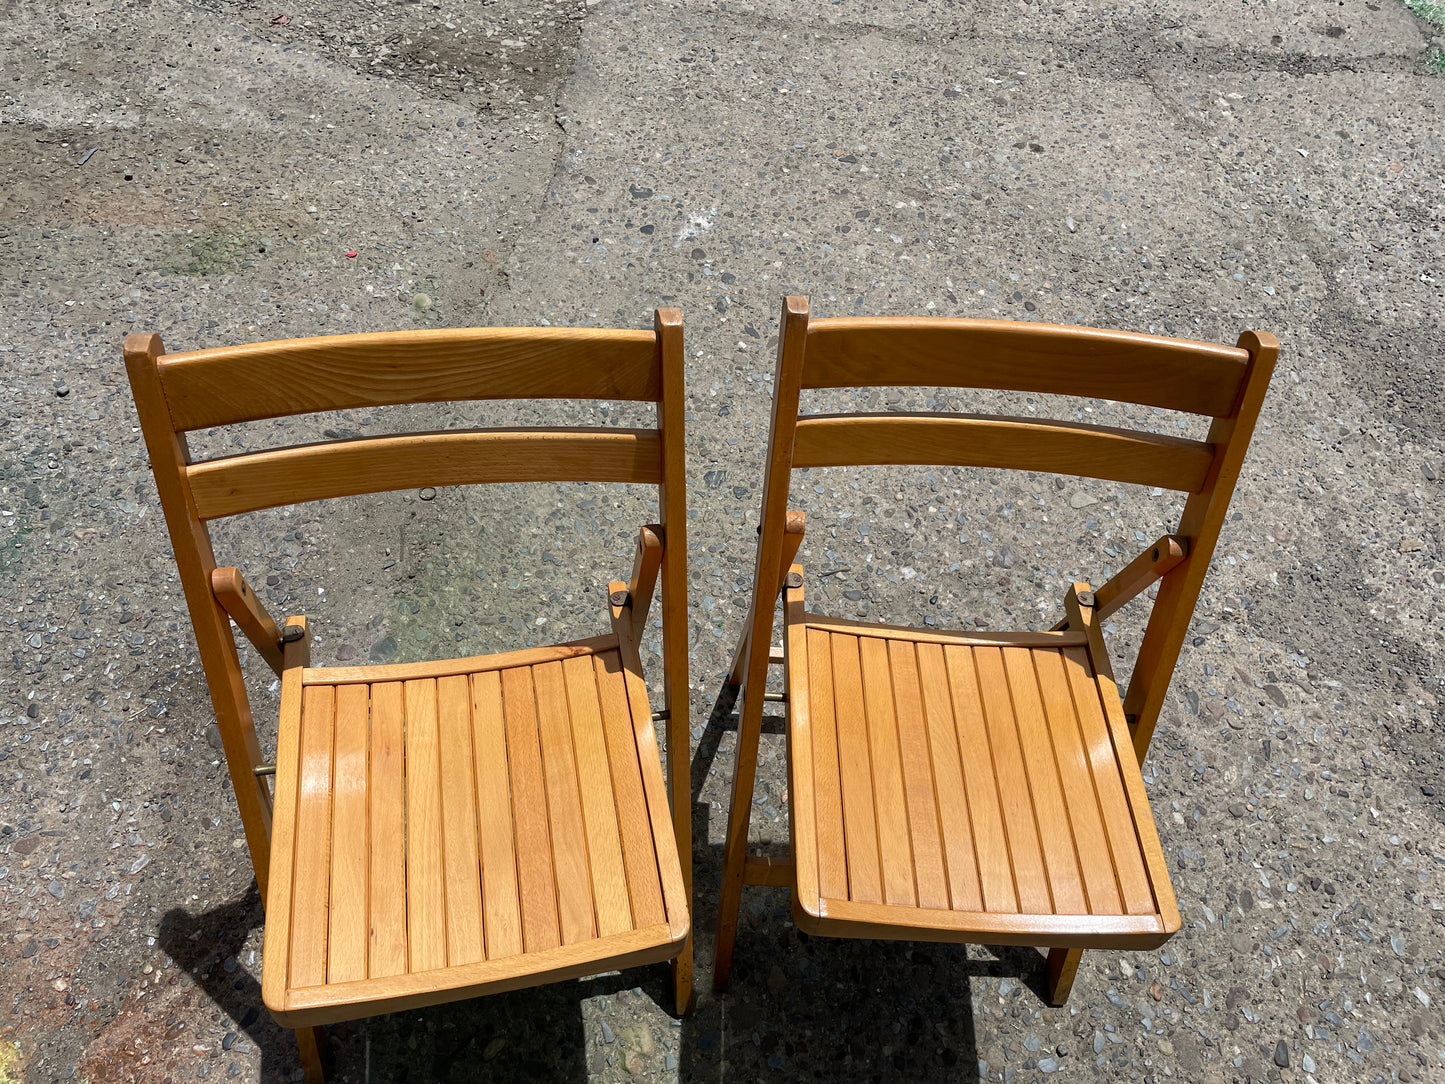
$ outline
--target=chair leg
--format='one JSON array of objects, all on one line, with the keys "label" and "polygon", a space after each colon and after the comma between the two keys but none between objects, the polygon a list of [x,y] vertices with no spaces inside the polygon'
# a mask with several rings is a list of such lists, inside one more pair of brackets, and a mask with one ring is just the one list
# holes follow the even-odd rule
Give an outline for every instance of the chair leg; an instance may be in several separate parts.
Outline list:
[{"label": "chair leg", "polygon": [[750,695],[745,691],[739,720],[738,739],[734,766],[732,795],[724,853],[724,864],[716,930],[713,987],[719,990],[725,989],[730,979],[732,957],[736,936],[745,869],[747,842],[760,738],[763,702],[761,695]]},{"label": "chair leg", "polygon": [[315,1026],[295,1030],[296,1040],[305,1077],[306,1084],[324,1084],[324,1073],[322,1065],[320,1046],[321,1030]]},{"label": "chair leg", "polygon": [[694,938],[690,935],[681,953],[671,963],[674,988],[676,1013],[681,1017],[690,1014],[694,1006],[695,996],[693,970],[694,963],[693,956]]},{"label": "chair leg", "polygon": [[1050,948],[1047,959],[1048,977],[1048,1003],[1053,1006],[1063,1006],[1068,1000],[1082,956],[1082,949]]}]

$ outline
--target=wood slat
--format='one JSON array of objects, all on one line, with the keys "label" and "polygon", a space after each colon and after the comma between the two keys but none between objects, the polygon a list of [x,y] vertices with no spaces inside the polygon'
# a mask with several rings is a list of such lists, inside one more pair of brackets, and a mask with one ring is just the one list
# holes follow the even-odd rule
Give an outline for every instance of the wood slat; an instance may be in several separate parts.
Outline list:
[{"label": "wood slat", "polygon": [[811,763],[816,829],[819,895],[824,898],[846,899],[849,895],[844,816],[840,776],[838,739],[830,639],[826,632],[808,627],[806,634],[811,739]]},{"label": "wood slat", "polygon": [[331,792],[335,699],[331,689],[307,689],[303,692],[297,806],[293,901],[291,921],[290,983],[297,988],[326,982],[331,826]]},{"label": "wood slat", "polygon": [[513,809],[500,671],[488,671],[471,678],[473,717],[474,762],[479,849],[481,867],[486,959],[497,961],[523,952],[522,927],[513,832]]},{"label": "wood slat", "polygon": [[[784,671],[788,734],[785,746],[785,765],[789,788],[788,813],[788,837],[792,844],[791,854],[785,857],[751,855],[744,860],[743,881],[748,884],[775,881],[791,890],[797,906],[815,913],[819,892],[819,842],[818,803],[815,791],[814,756],[818,746],[813,737],[813,703],[805,611],[805,593],[800,569],[796,585],[783,591],[784,638],[786,667]],[[846,871],[843,866],[841,805],[825,833],[834,845],[835,876],[830,886],[835,888],[840,880],[846,891]],[[834,722],[830,717],[821,724],[835,737]],[[831,711],[831,690],[826,700]]]},{"label": "wood slat", "polygon": [[897,724],[895,715],[886,641],[861,636],[858,642],[868,734],[868,750],[871,760],[875,812],[885,903],[916,906],[912,857]]},{"label": "wood slat", "polygon": [[972,648],[948,645],[943,647],[974,841],[984,911],[996,913],[1013,912],[1019,910],[1008,840],[1005,831],[996,775]]},{"label": "wood slat", "polygon": [[924,643],[916,647],[921,702],[932,769],[950,903],[955,910],[979,910],[982,902],[969,808],[970,797],[964,779],[943,648],[938,644]]},{"label": "wood slat", "polygon": [[840,755],[840,776],[849,885],[848,898],[881,904],[884,900],[871,766],[867,752],[869,748],[869,726],[866,714],[858,637],[834,633],[830,638],[838,743],[848,755]]},{"label": "wood slat", "polygon": [[906,924],[899,924],[899,911],[883,905],[827,900],[822,905],[824,923],[817,924],[831,936],[949,942],[968,941],[993,945],[1010,945],[1112,948],[1129,947],[1143,949],[1158,947],[1172,936],[1156,915],[1095,916],[970,912],[939,909],[908,909]]},{"label": "wood slat", "polygon": [[917,906],[932,908],[948,908],[950,903],[940,835],[934,775],[926,728],[914,645],[900,641],[890,641],[887,646],[912,856]]},{"label": "wood slat", "polygon": [[336,689],[332,815],[332,843],[327,982],[352,981],[367,978],[368,934],[368,909],[369,817],[368,804],[369,688],[358,685]]},{"label": "wood slat", "polygon": [[[836,618],[809,612],[805,617],[808,627],[842,632],[852,636],[866,635],[886,639],[903,639],[915,644],[932,643],[947,645],[962,645],[1001,646],[1005,645],[1061,647],[1088,644],[1088,634],[1081,630],[1065,630],[1041,632],[966,632],[926,629],[914,629],[910,627]],[[307,669],[307,681],[311,680],[310,675],[321,671]]]},{"label": "wood slat", "polygon": [[595,936],[595,922],[581,800],[572,739],[572,728],[562,664],[553,661],[532,668],[552,846],[552,852],[562,943],[571,944]]},{"label": "wood slat", "polygon": [[968,466],[1057,473],[1190,492],[1203,487],[1213,460],[1213,447],[1202,442],[1132,430],[1042,420],[967,415],[919,413],[815,415],[800,417],[795,430],[794,468],[872,465]]},{"label": "wood slat", "polygon": [[465,676],[449,676],[436,681],[440,762],[441,825],[445,880],[447,963],[453,966],[485,959],[476,809],[476,787],[473,767],[472,700],[470,684]]},{"label": "wood slat", "polygon": [[572,735],[582,807],[598,933],[605,936],[632,928],[632,919],[610,770],[598,696],[595,670],[591,659],[577,658],[562,663],[572,724]]},{"label": "wood slat", "polygon": [[1029,787],[1029,783],[1000,649],[989,647],[972,648],[993,760],[1020,911],[1033,914],[1048,914],[1052,907]]},{"label": "wood slat", "polygon": [[1085,751],[1061,653],[1052,651],[1038,651],[1034,657],[1034,665],[1067,805],[1089,909],[1092,914],[1121,914],[1121,902],[1114,874],[1114,865],[1103,824],[1087,755]]},{"label": "wood slat", "polygon": [[281,765],[300,765],[301,720],[304,689],[298,669],[288,669],[282,674],[276,752],[278,771],[275,781],[273,838],[267,841],[273,848],[277,869],[274,881],[257,868],[258,879],[266,877],[267,887],[262,890],[266,913],[264,940],[272,956],[273,966],[262,970],[262,994],[267,1005],[283,1004],[291,985],[289,955],[291,942],[295,869],[294,864],[299,783],[298,772],[279,770]]},{"label": "wood slat", "polygon": [[890,386],[972,387],[1104,398],[1214,416],[1230,414],[1244,377],[1249,355],[1243,349],[1122,332],[1040,324],[958,319],[838,318],[811,321],[807,331],[803,388]]},{"label": "wood slat", "polygon": [[515,833],[524,947],[527,952],[543,951],[562,944],[553,874],[552,851],[547,812],[547,790],[544,774],[531,667],[505,670],[501,675],[513,807],[517,814]]},{"label": "wood slat", "polygon": [[661,395],[660,373],[654,356],[655,336],[651,332],[565,328],[489,328],[410,331],[307,338],[167,355],[158,367],[173,425],[181,431],[294,414],[394,404],[506,398],[565,398],[656,401]]},{"label": "wood slat", "polygon": [[1021,748],[1023,753],[1046,870],[1053,912],[1065,914],[1085,914],[1087,910],[1068,811],[1064,799],[1050,733],[1045,718],[1033,662],[1034,650],[1004,647],[1001,652]]},{"label": "wood slat", "polygon": [[204,521],[272,507],[337,497],[417,487],[512,482],[588,481],[657,484],[661,479],[661,443],[656,429],[517,428],[481,430],[458,430],[315,443],[205,461],[185,468],[199,518]]},{"label": "wood slat", "polygon": [[370,776],[368,791],[371,832],[369,880],[369,977],[401,976],[408,970],[407,926],[405,737],[403,687],[400,683],[384,683],[371,686],[371,723]]},{"label": "wood slat", "polygon": [[683,944],[665,923],[571,946],[564,946],[518,958],[484,961],[448,970],[445,983],[438,983],[436,974],[418,974],[290,991],[272,1010],[278,1022],[287,1027],[322,1025],[378,1014],[416,1008],[599,974],[610,969],[623,969],[674,958]]},{"label": "wood slat", "polygon": [[1091,769],[1125,912],[1134,915],[1154,913],[1154,902],[1140,854],[1132,816],[1124,791],[1119,766],[1107,728],[1093,675],[1084,648],[1070,648],[1063,651],[1064,664]]},{"label": "wood slat", "polygon": [[445,875],[442,840],[439,743],[436,680],[427,679],[405,683],[406,839],[408,962],[412,972],[444,967],[447,961]]},{"label": "wood slat", "polygon": [[667,921],[656,859],[620,656],[616,650],[596,655],[593,661],[616,805],[628,890],[634,923],[640,928]]},{"label": "wood slat", "polygon": [[[555,645],[525,649],[493,655],[376,666],[336,667],[307,667],[301,672],[304,684],[327,684],[401,682],[425,678],[438,678],[454,675],[471,675],[594,654],[615,647],[618,639],[614,633]],[[1086,643],[1086,633],[1064,633],[1058,643]]]},{"label": "wood slat", "polygon": [[[636,644],[625,633],[624,609],[612,607],[613,628],[619,632],[619,656],[649,824],[653,839],[658,841],[655,850],[657,873],[669,926],[680,937],[690,928],[690,901],[685,895],[674,825],[671,819],[669,793],[662,772],[659,748]],[[614,582],[608,588],[609,593],[625,589],[625,584]]]}]

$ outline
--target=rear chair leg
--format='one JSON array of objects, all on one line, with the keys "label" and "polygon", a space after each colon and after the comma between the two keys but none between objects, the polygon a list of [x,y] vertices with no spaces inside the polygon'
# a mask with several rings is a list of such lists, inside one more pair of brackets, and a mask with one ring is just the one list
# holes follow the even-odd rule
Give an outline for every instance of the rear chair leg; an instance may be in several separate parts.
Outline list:
[{"label": "rear chair leg", "polygon": [[1047,961],[1048,975],[1048,1003],[1053,1006],[1063,1006],[1068,1000],[1082,956],[1082,949],[1053,948],[1049,950]]},{"label": "rear chair leg", "polygon": [[324,1073],[322,1065],[320,1046],[321,1033],[318,1027],[296,1028],[295,1035],[306,1084],[324,1084]]}]

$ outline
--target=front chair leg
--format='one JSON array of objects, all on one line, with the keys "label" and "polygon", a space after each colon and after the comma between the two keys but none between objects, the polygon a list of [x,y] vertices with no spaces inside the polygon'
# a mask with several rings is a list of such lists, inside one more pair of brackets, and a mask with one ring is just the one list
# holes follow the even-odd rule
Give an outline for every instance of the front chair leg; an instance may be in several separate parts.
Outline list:
[{"label": "front chair leg", "polygon": [[681,953],[671,961],[671,966],[675,999],[675,1010],[678,1016],[689,1015],[694,1007],[695,1000],[693,970],[694,965],[693,954],[694,938],[690,934]]},{"label": "front chair leg", "polygon": [[307,1084],[324,1084],[324,1074],[321,1056],[321,1032],[319,1027],[308,1027],[295,1030],[296,1040],[300,1056],[300,1060]]},{"label": "front chair leg", "polygon": [[1082,949],[1053,948],[1049,950],[1047,961],[1048,976],[1047,983],[1048,987],[1047,998],[1049,1004],[1056,1007],[1063,1006],[1068,1000],[1082,956]]}]

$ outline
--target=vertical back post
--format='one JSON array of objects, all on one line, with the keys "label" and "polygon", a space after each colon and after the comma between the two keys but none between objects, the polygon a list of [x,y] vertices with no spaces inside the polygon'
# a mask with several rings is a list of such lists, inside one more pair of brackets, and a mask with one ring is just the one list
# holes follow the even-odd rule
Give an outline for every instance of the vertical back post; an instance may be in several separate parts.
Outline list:
[{"label": "vertical back post", "polygon": [[[668,713],[668,776],[672,818],[685,895],[691,908],[693,896],[691,817],[692,813],[688,660],[687,568],[685,443],[684,345],[682,315],[675,309],[657,309],[654,317],[657,357],[662,379],[662,397],[657,408],[662,447],[662,483],[660,489],[660,513],[664,542],[661,572],[661,600],[663,631],[664,708]],[[690,932],[687,944],[672,964],[677,1012],[685,1013],[693,1001],[693,940]]]},{"label": "vertical back post", "polygon": [[1267,332],[1244,332],[1237,343],[1251,355],[1235,406],[1229,416],[1214,418],[1207,439],[1215,448],[1215,457],[1204,486],[1187,499],[1177,533],[1189,541],[1187,557],[1162,579],[1123,705],[1140,763],[1144,760],[1225,518],[1271,377],[1280,346],[1277,339]]},{"label": "vertical back post", "polygon": [[208,531],[198,516],[184,470],[190,458],[183,436],[176,432],[160,381],[159,360],[165,351],[159,335],[135,333],[126,338],[123,351],[145,441],[193,625],[260,894],[264,905],[268,885],[272,800],[267,781],[254,775],[261,758],[230,620],[211,590],[211,575],[216,563]]},{"label": "vertical back post", "polygon": [[722,989],[729,980],[746,856],[746,849],[777,594],[783,556],[787,507],[809,314],[807,298],[789,297],[784,301],[773,387],[773,410],[767,455],[758,551],[754,577],[747,666],[744,674],[717,928],[714,985]]}]

